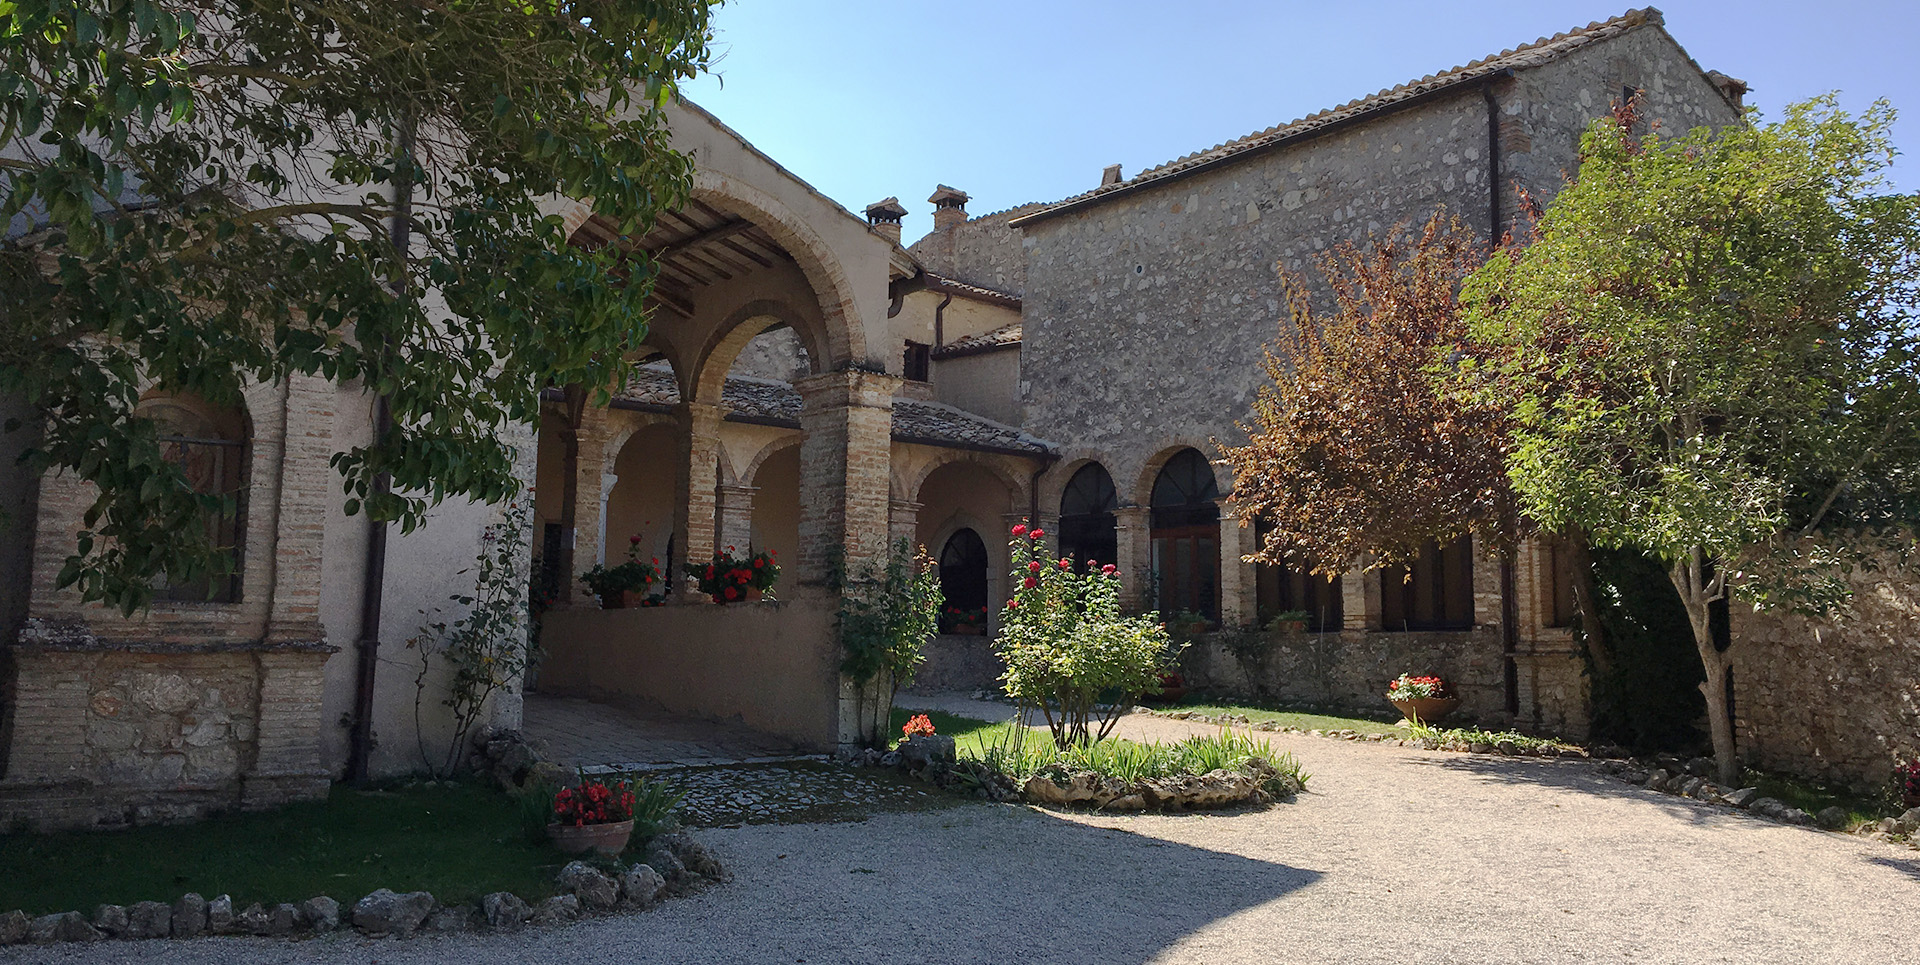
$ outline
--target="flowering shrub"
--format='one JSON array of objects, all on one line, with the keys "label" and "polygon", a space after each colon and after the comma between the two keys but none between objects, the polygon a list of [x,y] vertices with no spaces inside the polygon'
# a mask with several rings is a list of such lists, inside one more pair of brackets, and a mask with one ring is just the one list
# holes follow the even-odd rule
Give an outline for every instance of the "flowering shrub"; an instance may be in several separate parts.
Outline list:
[{"label": "flowering shrub", "polygon": [[636,534],[630,538],[626,561],[610,568],[598,563],[580,577],[580,581],[605,602],[610,598],[616,597],[625,592],[643,593],[660,579],[659,560],[655,558],[644,562],[639,559],[639,547],[643,540],[642,536]]},{"label": "flowering shrub", "polygon": [[764,551],[746,556],[737,556],[734,546],[727,546],[725,551],[716,555],[709,564],[688,564],[686,571],[700,591],[710,596],[715,603],[735,602],[746,598],[748,589],[767,591],[774,586],[780,571],[775,553]]},{"label": "flowering shrub", "polygon": [[1895,784],[1904,801],[1911,805],[1920,805],[1920,757],[1895,767]]},{"label": "flowering shrub", "polygon": [[634,817],[635,790],[630,780],[607,782],[594,779],[584,779],[575,787],[561,789],[555,793],[553,803],[553,823],[577,826],[613,823],[630,820]]},{"label": "flowering shrub", "polygon": [[935,735],[935,728],[928,715],[924,714],[912,716],[903,728],[904,737],[927,736]]},{"label": "flowering shrub", "polygon": [[939,620],[941,633],[949,633],[961,625],[984,626],[987,620],[987,607],[983,605],[973,608],[946,607],[941,612]]},{"label": "flowering shrub", "polygon": [[863,705],[859,739],[875,746],[884,740],[893,698],[901,687],[909,685],[919,665],[925,660],[924,645],[936,632],[944,598],[939,584],[937,563],[903,537],[895,541],[884,558],[867,562],[849,573],[843,562],[835,567],[832,584],[842,600],[838,613],[843,654],[841,670],[863,689],[874,683],[885,688]]},{"label": "flowering shrub", "polygon": [[1003,609],[996,650],[1008,668],[1002,678],[1007,693],[1025,706],[1037,708],[1045,715],[1057,746],[1062,748],[1106,737],[1120,717],[1142,694],[1159,692],[1161,674],[1170,670],[1175,649],[1157,614],[1123,617],[1118,604],[1119,578],[1113,565],[1076,573],[1070,559],[1050,559],[1045,551],[1044,530],[1013,526],[1010,545],[1015,591]]},{"label": "flowering shrub", "polygon": [[1436,676],[1414,676],[1403,674],[1392,682],[1386,695],[1389,700],[1408,700],[1432,698],[1448,698],[1452,696],[1443,680]]}]

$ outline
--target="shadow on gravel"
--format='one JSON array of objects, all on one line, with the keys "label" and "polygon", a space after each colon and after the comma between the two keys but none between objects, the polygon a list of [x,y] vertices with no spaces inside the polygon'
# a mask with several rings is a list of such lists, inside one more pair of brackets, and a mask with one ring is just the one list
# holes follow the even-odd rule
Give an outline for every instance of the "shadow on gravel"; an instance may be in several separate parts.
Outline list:
[{"label": "shadow on gravel", "polygon": [[1865,858],[1867,863],[1886,867],[1920,880],[1920,860],[1877,856]]}]

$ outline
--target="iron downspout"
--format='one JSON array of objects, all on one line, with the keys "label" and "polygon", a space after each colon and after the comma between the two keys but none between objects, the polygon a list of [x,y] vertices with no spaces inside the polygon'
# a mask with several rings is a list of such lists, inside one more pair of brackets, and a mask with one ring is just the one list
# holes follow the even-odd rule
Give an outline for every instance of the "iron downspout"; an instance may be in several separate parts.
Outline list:
[{"label": "iron downspout", "polygon": [[[371,779],[370,759],[373,746],[373,718],[389,526],[383,521],[373,519],[369,509],[369,533],[363,577],[354,715],[350,739],[347,780],[363,786]],[[414,137],[413,120],[409,116],[401,120],[397,146],[401,162],[394,187],[394,211],[389,237],[403,270],[396,282],[396,296],[404,297],[408,284],[404,272],[410,243],[412,179],[410,175]],[[393,423],[390,399],[384,391],[376,396],[374,404],[374,443],[377,447],[389,436]],[[377,473],[371,485],[374,496],[391,493],[391,474],[385,472]],[[395,347],[389,335],[386,345],[389,360]]]}]

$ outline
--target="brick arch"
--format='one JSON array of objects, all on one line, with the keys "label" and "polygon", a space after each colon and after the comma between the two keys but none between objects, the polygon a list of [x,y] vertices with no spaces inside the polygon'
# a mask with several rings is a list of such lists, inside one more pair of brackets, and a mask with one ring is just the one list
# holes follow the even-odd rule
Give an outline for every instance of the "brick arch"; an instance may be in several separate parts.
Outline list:
[{"label": "brick arch", "polygon": [[1084,447],[1076,447],[1063,452],[1058,460],[1036,482],[1038,506],[1043,514],[1057,514],[1060,501],[1067,485],[1078,471],[1086,465],[1096,463],[1102,466],[1115,481],[1116,497],[1120,505],[1126,505],[1129,494],[1120,491],[1119,481],[1122,477],[1114,471],[1118,461],[1108,452]]},{"label": "brick arch", "polygon": [[[1230,470],[1220,464],[1210,441],[1174,438],[1163,442],[1130,478],[1134,480],[1133,489],[1121,491],[1122,505],[1150,506],[1152,488],[1161,470],[1171,458],[1184,449],[1194,449],[1207,459],[1214,472],[1217,487],[1223,496],[1231,492],[1233,482]],[[1109,471],[1114,477],[1118,489],[1121,480],[1129,477],[1117,472],[1109,464]]]},{"label": "brick arch", "polygon": [[[869,357],[868,346],[854,298],[854,287],[840,259],[817,230],[769,193],[739,179],[703,169],[694,170],[692,197],[719,209],[730,211],[755,223],[792,255],[818,301],[824,337],[814,361],[817,372],[833,371]],[[551,216],[558,218],[569,239],[594,213],[591,201],[554,197],[540,206]]]},{"label": "brick arch", "polygon": [[920,493],[933,473],[944,467],[955,464],[965,464],[983,469],[1005,485],[1009,500],[1008,512],[1019,511],[1026,502],[1023,498],[1027,491],[1027,484],[1008,468],[1001,459],[966,450],[943,450],[940,454],[929,460],[912,473],[906,480],[908,498],[921,503]]},{"label": "brick arch", "polygon": [[738,476],[743,485],[757,485],[755,480],[759,471],[766,461],[775,455],[787,449],[799,447],[803,438],[799,433],[774,440],[761,448],[752,458]]},{"label": "brick arch", "polygon": [[804,313],[784,301],[773,299],[759,299],[740,306],[709,334],[685,375],[677,374],[683,397],[710,404],[718,404],[721,400],[725,380],[734,363],[752,340],[778,324],[784,323],[795,331],[807,351],[815,373],[819,373],[824,347],[821,333],[816,326],[808,323]]}]

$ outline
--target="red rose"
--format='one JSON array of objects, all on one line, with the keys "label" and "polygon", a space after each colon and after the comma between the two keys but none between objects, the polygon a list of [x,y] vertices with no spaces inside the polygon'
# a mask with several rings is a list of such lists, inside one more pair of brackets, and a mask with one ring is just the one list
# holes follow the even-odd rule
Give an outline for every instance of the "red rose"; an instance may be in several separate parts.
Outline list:
[{"label": "red rose", "polygon": [[1023,583],[1024,587],[1029,589],[1037,587],[1038,583],[1037,579],[1031,576],[1024,579]]},{"label": "red rose", "polygon": [[1064,570],[1068,570],[1070,567],[1070,561],[1066,558],[1061,558],[1058,562],[1059,569]]},{"label": "red rose", "polygon": [[1027,529],[1026,524],[1017,524],[1012,527],[1011,532],[1013,536],[1017,537],[1026,535]]},{"label": "red rose", "polygon": [[1031,532],[1031,539],[1038,540],[1044,538],[1045,534],[1044,530],[1035,528]]},{"label": "red rose", "polygon": [[1113,564],[1106,564],[1101,569],[1102,574],[1110,576],[1114,575],[1117,571],[1117,567]]},{"label": "red rose", "polygon": [[641,535],[635,535],[630,537],[630,544],[636,545],[643,541]]},{"label": "red rose", "polygon": [[1018,605],[1017,599],[1007,601],[1007,607],[1010,609],[1017,609]]},{"label": "red rose", "polygon": [[1036,573],[1041,570],[1041,565],[1038,560],[1029,562],[1028,567],[1029,571]]}]

